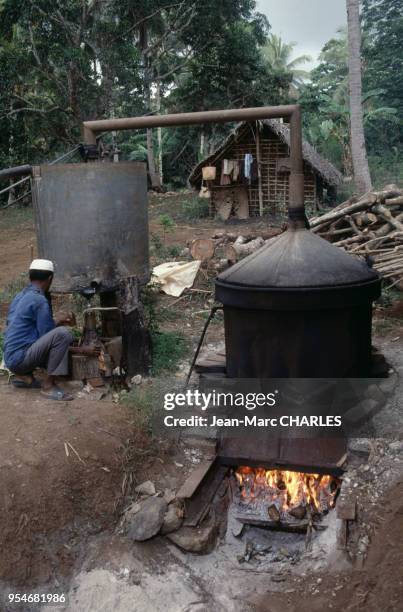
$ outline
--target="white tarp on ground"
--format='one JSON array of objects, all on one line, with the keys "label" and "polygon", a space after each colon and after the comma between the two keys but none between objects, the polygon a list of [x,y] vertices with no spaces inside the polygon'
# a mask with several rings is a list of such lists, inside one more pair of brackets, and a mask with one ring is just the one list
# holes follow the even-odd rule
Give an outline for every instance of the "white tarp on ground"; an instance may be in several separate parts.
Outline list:
[{"label": "white tarp on ground", "polygon": [[199,260],[188,262],[166,262],[155,267],[152,272],[152,282],[160,283],[162,291],[171,296],[179,297],[186,288],[192,287],[196,276],[199,270],[201,261]]}]

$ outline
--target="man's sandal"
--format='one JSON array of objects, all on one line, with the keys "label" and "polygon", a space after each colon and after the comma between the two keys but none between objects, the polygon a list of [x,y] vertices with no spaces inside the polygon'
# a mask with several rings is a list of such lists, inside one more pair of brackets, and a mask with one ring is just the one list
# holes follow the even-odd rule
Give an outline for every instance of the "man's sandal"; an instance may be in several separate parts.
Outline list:
[{"label": "man's sandal", "polygon": [[31,382],[27,382],[23,380],[16,378],[11,379],[11,383],[15,388],[22,389],[40,389],[41,385],[40,381],[39,381],[34,378],[33,378]]},{"label": "man's sandal", "polygon": [[45,398],[57,401],[70,401],[74,399],[74,396],[66,392],[59,388],[55,387],[54,387],[50,390],[42,390],[41,393]]}]

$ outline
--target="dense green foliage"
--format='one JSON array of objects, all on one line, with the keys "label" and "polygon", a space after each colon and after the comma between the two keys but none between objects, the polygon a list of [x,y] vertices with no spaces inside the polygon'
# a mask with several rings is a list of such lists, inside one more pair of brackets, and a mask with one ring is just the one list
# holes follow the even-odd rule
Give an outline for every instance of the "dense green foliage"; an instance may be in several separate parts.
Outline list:
[{"label": "dense green foliage", "polygon": [[[303,107],[305,134],[321,151],[349,175],[351,171],[346,35],[342,32],[323,47],[319,65],[312,72],[308,81],[303,70],[304,57],[293,58],[293,46],[271,32],[268,20],[256,10],[256,0],[208,0],[204,2],[177,0],[0,0],[0,167],[48,160],[76,145],[81,139],[80,125],[84,119],[286,103],[298,96]],[[365,127],[370,161],[375,182],[396,179],[401,163],[403,72],[401,45],[403,38],[402,0],[363,0],[363,64]],[[119,147],[123,159],[155,160],[167,188],[183,186],[191,169],[197,161],[208,153],[231,127],[226,124],[153,130],[152,152],[144,132],[121,132],[105,135],[103,140]]]},{"label": "dense green foliage", "polygon": [[[2,76],[0,95],[0,166],[50,159],[80,141],[80,125],[83,120],[98,117],[126,116],[157,112],[191,111],[211,108],[276,103],[282,100],[280,89],[287,86],[288,76],[276,76],[259,51],[269,29],[268,21],[255,10],[255,0],[232,0],[197,2],[158,0],[141,0],[134,3],[126,0],[0,0],[0,72]],[[182,183],[197,158],[201,128],[189,130],[165,130],[160,144],[163,149],[164,173],[168,182]],[[124,157],[145,160],[147,152],[145,134],[119,132],[117,139]]]},{"label": "dense green foliage", "polygon": [[[363,37],[362,52],[364,125],[368,155],[374,184],[379,185],[386,182],[403,180],[403,162],[401,150],[403,131],[403,57],[400,44],[403,39],[403,0],[363,0],[362,21]],[[342,169],[347,176],[351,176],[352,168],[349,132],[348,57],[346,32],[342,30],[325,45],[320,56],[320,63],[311,73],[311,80],[303,89],[300,99],[304,112],[304,126],[307,137],[321,152]]]}]

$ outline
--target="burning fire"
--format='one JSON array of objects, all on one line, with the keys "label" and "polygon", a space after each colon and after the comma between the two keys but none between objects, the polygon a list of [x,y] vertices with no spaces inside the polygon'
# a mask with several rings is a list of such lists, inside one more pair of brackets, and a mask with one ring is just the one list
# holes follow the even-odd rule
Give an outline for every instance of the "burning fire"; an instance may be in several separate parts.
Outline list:
[{"label": "burning fire", "polygon": [[289,513],[297,518],[303,518],[308,509],[313,512],[324,513],[333,507],[339,486],[338,480],[330,475],[310,474],[292,471],[271,470],[241,466],[236,470],[235,474],[239,485],[242,504],[264,503],[270,508],[274,507],[274,513],[277,509],[279,514]]}]

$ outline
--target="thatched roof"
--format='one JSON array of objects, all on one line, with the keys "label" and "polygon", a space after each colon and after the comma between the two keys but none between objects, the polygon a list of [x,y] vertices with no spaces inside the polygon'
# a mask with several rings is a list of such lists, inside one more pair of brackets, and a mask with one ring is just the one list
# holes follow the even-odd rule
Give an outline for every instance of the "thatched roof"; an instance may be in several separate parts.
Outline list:
[{"label": "thatched roof", "polygon": [[[341,174],[334,165],[320,155],[312,145],[303,139],[303,155],[304,161],[310,165],[315,173],[319,174],[328,185],[336,186],[342,183],[343,179]],[[207,165],[212,164],[217,160],[224,156],[225,152],[244,135],[248,126],[248,122],[242,122],[236,127],[220,146],[210,155],[196,165],[189,176],[189,183],[193,186],[201,182],[202,168]],[[285,144],[290,145],[290,130],[289,125],[273,119],[268,119],[260,121],[280,138]]]}]

